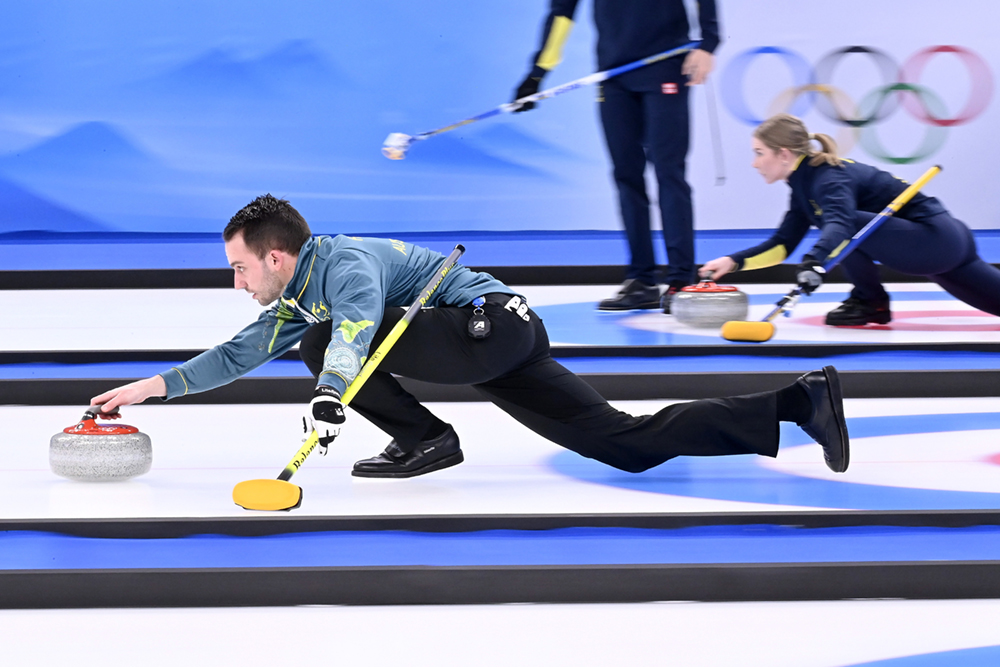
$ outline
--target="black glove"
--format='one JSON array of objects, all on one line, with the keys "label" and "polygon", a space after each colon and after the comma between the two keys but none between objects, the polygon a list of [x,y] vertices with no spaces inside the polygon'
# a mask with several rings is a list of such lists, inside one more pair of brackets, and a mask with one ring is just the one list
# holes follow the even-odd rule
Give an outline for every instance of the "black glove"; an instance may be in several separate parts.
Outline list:
[{"label": "black glove", "polygon": [[[530,75],[520,84],[516,91],[513,102],[524,97],[532,95],[538,92],[542,81],[542,76],[534,76]],[[513,111],[517,113],[533,109],[536,106],[534,102],[528,102]]]},{"label": "black glove", "polygon": [[797,268],[797,275],[796,279],[799,287],[804,294],[809,295],[815,290],[823,284],[825,273],[826,273],[821,263],[813,259],[806,258]]},{"label": "black glove", "polygon": [[345,423],[344,407],[340,400],[340,393],[328,386],[320,385],[316,389],[310,404],[310,415],[313,428],[318,433],[321,453],[325,454],[328,447],[340,433],[339,425]]}]

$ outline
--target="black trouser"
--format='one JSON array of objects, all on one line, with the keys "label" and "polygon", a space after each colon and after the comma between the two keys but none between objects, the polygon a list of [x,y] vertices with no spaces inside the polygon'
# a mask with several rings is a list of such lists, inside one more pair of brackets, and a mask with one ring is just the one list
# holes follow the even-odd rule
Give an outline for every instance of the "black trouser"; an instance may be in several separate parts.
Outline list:
[{"label": "black trouser", "polygon": [[[401,387],[391,373],[427,382],[472,385],[496,405],[536,433],[568,449],[625,471],[640,472],[680,455],[708,456],[752,453],[775,457],[778,447],[778,425],[774,392],[737,397],[694,401],[669,406],[650,416],[635,417],[615,409],[584,381],[551,358],[545,329],[537,315],[529,309],[527,321],[505,307],[511,296],[497,294],[489,295],[484,309],[492,324],[492,336],[478,341],[465,333],[472,307],[439,307],[420,312],[349,405],[392,437],[403,450],[410,450],[420,441],[443,430],[443,423]],[[312,373],[318,377],[333,323],[327,322],[311,327],[301,341],[300,354]],[[372,344],[373,351],[403,314],[403,308],[388,309]]]},{"label": "black trouser", "polygon": [[630,250],[630,263],[626,277],[656,285],[655,258],[650,226],[649,198],[646,191],[645,173],[647,160],[653,164],[658,184],[659,208],[669,267],[665,281],[693,282],[694,276],[694,243],[691,189],[685,178],[686,159],[689,148],[689,113],[687,80],[680,72],[682,57],[661,62],[647,71],[629,73],[602,83],[599,109],[606,142],[613,165],[614,180],[618,190],[621,215]]},{"label": "black trouser", "polygon": [[[978,257],[974,235],[962,222],[947,214],[940,214],[918,221],[913,221],[893,216],[889,218],[840,264],[853,285],[852,296],[869,301],[889,300],[874,261],[906,274],[924,276],[940,285],[948,292],[969,305],[994,315],[1000,315],[1000,271]],[[875,216],[871,213],[858,211],[856,215],[857,224],[863,226]]]}]

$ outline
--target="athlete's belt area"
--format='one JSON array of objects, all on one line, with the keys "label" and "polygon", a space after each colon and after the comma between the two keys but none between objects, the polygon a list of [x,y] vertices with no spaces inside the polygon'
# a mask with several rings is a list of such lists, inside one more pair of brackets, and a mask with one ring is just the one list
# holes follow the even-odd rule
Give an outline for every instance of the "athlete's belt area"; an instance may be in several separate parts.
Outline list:
[{"label": "athlete's belt area", "polygon": [[492,327],[490,321],[484,312],[482,307],[486,302],[485,297],[477,297],[472,303],[474,310],[467,326],[467,334],[474,339],[482,339],[486,338],[490,335]]},{"label": "athlete's belt area", "polygon": [[474,339],[482,339],[488,337],[492,331],[492,323],[484,310],[484,306],[493,309],[492,313],[496,318],[498,310],[506,311],[518,317],[525,322],[529,322],[531,318],[526,300],[520,296],[503,293],[489,293],[484,296],[478,297],[469,305],[474,310],[468,323],[467,334]]}]

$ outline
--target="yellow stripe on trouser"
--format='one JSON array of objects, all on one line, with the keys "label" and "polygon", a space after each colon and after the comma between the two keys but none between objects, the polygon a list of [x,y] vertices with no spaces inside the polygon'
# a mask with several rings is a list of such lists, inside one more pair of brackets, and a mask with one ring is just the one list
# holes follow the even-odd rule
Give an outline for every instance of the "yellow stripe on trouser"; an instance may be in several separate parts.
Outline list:
[{"label": "yellow stripe on trouser", "polygon": [[554,69],[562,60],[562,52],[574,22],[566,16],[555,16],[546,43],[535,65],[547,71]]}]

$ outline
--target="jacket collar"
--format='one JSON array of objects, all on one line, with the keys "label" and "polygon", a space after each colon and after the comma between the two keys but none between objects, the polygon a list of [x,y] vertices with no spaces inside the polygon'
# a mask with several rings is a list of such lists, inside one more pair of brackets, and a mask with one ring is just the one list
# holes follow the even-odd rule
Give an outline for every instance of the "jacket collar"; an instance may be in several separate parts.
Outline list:
[{"label": "jacket collar", "polygon": [[295,271],[291,280],[286,287],[282,296],[295,301],[301,298],[309,284],[312,277],[318,249],[324,237],[314,237],[305,242],[299,252]]}]

